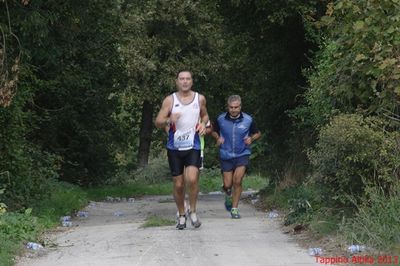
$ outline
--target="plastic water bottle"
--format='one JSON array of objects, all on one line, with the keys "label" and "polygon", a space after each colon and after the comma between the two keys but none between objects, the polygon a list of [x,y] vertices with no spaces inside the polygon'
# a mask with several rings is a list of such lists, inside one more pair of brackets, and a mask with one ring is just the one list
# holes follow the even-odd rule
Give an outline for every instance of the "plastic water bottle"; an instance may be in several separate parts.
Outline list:
[{"label": "plastic water bottle", "polygon": [[28,249],[37,250],[42,249],[43,247],[42,245],[34,242],[28,242],[26,245],[26,246]]},{"label": "plastic water bottle", "polygon": [[220,191],[212,191],[207,194],[211,195],[220,195],[223,193]]},{"label": "plastic water bottle", "polygon": [[257,199],[252,199],[251,202],[254,206],[259,200]]},{"label": "plastic water bottle", "polygon": [[72,226],[72,222],[70,221],[63,221],[62,224],[63,227],[71,227]]},{"label": "plastic water bottle", "polygon": [[351,253],[356,253],[361,252],[365,250],[365,246],[363,245],[352,245],[348,247],[348,251]]},{"label": "plastic water bottle", "polygon": [[268,217],[272,219],[273,218],[277,218],[279,215],[277,211],[275,210],[272,211],[268,213]]},{"label": "plastic water bottle", "polygon": [[322,249],[320,248],[309,248],[308,253],[310,256],[317,256],[322,255]]},{"label": "plastic water bottle", "polygon": [[114,198],[110,196],[107,196],[106,199],[106,201],[111,202],[115,201],[114,200]]},{"label": "plastic water bottle", "polygon": [[114,216],[115,216],[119,217],[124,215],[125,214],[121,211],[116,211],[115,213],[114,211]]},{"label": "plastic water bottle", "polygon": [[86,218],[88,217],[88,212],[86,211],[80,211],[77,213],[77,217],[81,217]]},{"label": "plastic water bottle", "polygon": [[62,216],[60,219],[61,222],[66,222],[71,220],[71,216]]}]

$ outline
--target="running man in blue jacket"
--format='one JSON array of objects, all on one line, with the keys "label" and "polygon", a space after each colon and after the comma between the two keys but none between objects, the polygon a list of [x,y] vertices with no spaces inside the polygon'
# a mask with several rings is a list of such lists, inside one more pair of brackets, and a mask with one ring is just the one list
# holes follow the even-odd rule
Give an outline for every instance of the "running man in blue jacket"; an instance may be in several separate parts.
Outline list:
[{"label": "running man in blue jacket", "polygon": [[239,219],[240,215],[238,210],[238,206],[242,190],[242,181],[249,163],[249,159],[251,152],[251,144],[256,140],[260,138],[261,134],[256,125],[252,117],[248,114],[241,111],[241,99],[239,95],[232,95],[227,99],[228,111],[219,115],[213,126],[212,136],[216,139],[216,143],[219,147],[219,154],[221,170],[223,175],[223,188],[225,192],[225,208],[229,211],[233,219]]}]

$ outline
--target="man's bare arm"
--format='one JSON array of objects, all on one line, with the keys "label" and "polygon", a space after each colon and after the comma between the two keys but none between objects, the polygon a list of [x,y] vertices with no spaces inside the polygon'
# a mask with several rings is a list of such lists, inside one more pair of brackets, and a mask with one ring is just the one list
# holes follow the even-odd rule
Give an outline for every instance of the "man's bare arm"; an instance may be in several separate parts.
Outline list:
[{"label": "man's bare arm", "polygon": [[201,123],[199,124],[198,131],[200,135],[204,135],[206,132],[206,125],[209,121],[209,118],[206,106],[206,100],[204,96],[203,95],[199,95],[200,99],[199,98],[200,104],[200,113]]},{"label": "man's bare arm", "polygon": [[253,141],[257,140],[261,137],[261,133],[259,130],[258,132],[254,134],[251,136],[252,140]]},{"label": "man's bare arm", "polygon": [[158,128],[164,128],[169,125],[170,122],[169,117],[171,109],[172,103],[172,96],[167,96],[163,101],[161,108],[156,118],[155,122],[155,126]]},{"label": "man's bare arm", "polygon": [[204,96],[202,95],[200,95],[200,112],[201,122],[206,126],[209,121],[209,117],[206,106],[206,100]]}]

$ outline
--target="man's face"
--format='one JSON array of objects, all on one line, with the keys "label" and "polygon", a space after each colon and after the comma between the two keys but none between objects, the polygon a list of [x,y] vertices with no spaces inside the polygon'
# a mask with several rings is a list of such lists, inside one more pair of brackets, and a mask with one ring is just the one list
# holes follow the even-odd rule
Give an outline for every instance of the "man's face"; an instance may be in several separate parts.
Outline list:
[{"label": "man's face", "polygon": [[189,91],[191,88],[193,84],[191,73],[189,72],[184,71],[179,73],[177,78],[176,81],[176,85],[179,91]]},{"label": "man's face", "polygon": [[240,114],[241,110],[241,102],[239,101],[234,101],[229,103],[228,104],[228,111],[231,117],[236,117]]}]

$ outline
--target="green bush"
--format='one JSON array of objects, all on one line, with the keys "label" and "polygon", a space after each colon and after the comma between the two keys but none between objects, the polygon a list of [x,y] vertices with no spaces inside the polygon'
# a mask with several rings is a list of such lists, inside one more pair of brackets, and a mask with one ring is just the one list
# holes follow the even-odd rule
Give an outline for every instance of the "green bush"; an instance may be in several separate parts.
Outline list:
[{"label": "green bush", "polygon": [[355,197],[356,201],[365,195],[365,186],[379,186],[388,192],[394,182],[396,169],[399,169],[400,163],[399,151],[396,142],[395,133],[389,133],[384,130],[384,123],[377,118],[369,118],[365,119],[360,115],[354,114],[350,115],[344,114],[333,118],[330,123],[321,129],[318,141],[315,148],[309,152],[309,158],[316,171],[317,180],[329,189],[333,199],[343,204],[349,204],[348,197],[350,195]]},{"label": "green bush", "polygon": [[127,172],[123,170],[117,173],[114,177],[110,178],[107,182],[108,185],[113,185],[132,184],[141,181],[147,184],[151,184],[158,183],[166,181],[171,180],[171,174],[169,169],[168,160],[165,154],[163,153],[152,159],[151,158],[147,166],[135,170],[130,172]]},{"label": "green bush", "polygon": [[12,265],[12,260],[15,253],[21,246],[21,242],[34,241],[37,237],[43,227],[39,223],[37,218],[31,215],[31,209],[27,209],[24,213],[19,213],[7,212],[0,216],[0,265]]},{"label": "green bush", "polygon": [[38,201],[31,205],[33,209],[33,214],[52,223],[57,222],[59,217],[70,214],[74,211],[76,211],[83,207],[88,201],[86,193],[80,187],[64,182],[52,182],[50,185],[51,189],[50,190],[51,193],[42,199],[43,200]]},{"label": "green bush", "polygon": [[5,192],[0,195],[0,201],[6,204],[10,210],[17,210],[21,208],[25,208],[32,202],[39,199],[50,191],[48,184],[50,180],[55,180],[58,176],[58,166],[59,158],[53,154],[44,151],[40,146],[28,141],[25,137],[30,134],[33,127],[34,117],[28,112],[24,111],[24,102],[32,97],[28,88],[27,91],[19,92],[15,97],[11,106],[7,108],[0,108],[0,189],[5,188]]},{"label": "green bush", "polygon": [[204,193],[206,193],[214,191],[220,191],[221,189],[222,183],[222,179],[220,170],[217,168],[204,168],[200,173],[199,183],[200,191]]}]

